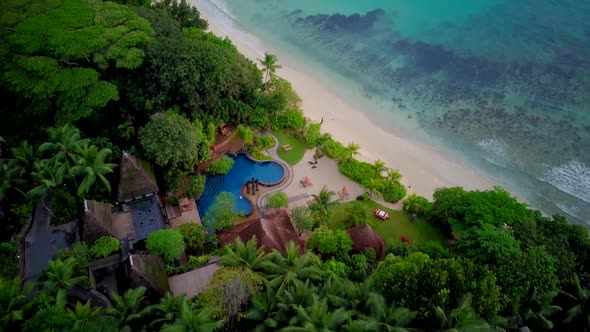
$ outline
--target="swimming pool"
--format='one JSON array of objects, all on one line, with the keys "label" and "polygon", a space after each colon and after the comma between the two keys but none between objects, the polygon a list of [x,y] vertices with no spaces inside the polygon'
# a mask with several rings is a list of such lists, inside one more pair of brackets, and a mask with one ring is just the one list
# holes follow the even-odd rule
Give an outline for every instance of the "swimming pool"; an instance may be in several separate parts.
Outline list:
[{"label": "swimming pool", "polygon": [[260,183],[267,185],[274,185],[281,181],[285,175],[285,171],[282,165],[273,161],[258,162],[252,160],[244,154],[239,154],[234,157],[235,162],[230,171],[225,175],[208,176],[206,182],[205,190],[197,203],[197,205],[201,218],[204,218],[210,206],[214,203],[215,199],[220,192],[229,192],[233,194],[236,201],[236,205],[239,212],[249,216],[253,211],[253,206],[249,199],[245,197],[241,197],[241,189],[245,182],[253,178],[258,179]]}]

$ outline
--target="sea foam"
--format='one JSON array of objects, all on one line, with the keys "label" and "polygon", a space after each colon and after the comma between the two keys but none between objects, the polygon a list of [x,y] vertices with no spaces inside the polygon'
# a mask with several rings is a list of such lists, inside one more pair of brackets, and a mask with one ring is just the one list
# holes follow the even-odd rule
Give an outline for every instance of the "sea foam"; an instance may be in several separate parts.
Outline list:
[{"label": "sea foam", "polygon": [[501,167],[507,167],[506,163],[507,161],[507,150],[508,146],[503,142],[499,139],[495,138],[486,138],[488,139],[483,139],[476,142],[476,145],[480,147],[485,153],[484,158],[489,162]]},{"label": "sea foam", "polygon": [[578,198],[590,204],[590,167],[577,160],[572,160],[559,166],[549,168],[539,179],[552,185],[562,191]]}]

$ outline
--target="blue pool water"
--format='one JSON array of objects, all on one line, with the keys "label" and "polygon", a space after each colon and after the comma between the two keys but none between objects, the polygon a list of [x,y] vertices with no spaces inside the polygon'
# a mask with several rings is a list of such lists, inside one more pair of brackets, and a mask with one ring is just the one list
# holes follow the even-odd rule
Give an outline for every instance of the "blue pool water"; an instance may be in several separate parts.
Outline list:
[{"label": "blue pool water", "polygon": [[243,154],[238,154],[235,158],[234,164],[231,170],[225,175],[208,176],[205,189],[198,202],[197,205],[201,218],[204,218],[210,206],[214,203],[215,199],[220,192],[228,192],[232,193],[236,201],[237,210],[246,215],[253,213],[252,203],[245,197],[240,198],[241,194],[241,189],[244,183],[253,178],[257,179],[261,182],[267,184],[273,184],[278,182],[284,177],[284,169],[279,163],[271,161],[263,162],[256,162],[251,160]]}]

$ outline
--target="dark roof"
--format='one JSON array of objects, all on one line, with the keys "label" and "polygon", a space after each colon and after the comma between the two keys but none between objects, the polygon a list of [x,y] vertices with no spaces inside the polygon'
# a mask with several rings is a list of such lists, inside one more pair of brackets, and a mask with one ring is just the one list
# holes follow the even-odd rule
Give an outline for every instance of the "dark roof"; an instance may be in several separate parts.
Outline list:
[{"label": "dark roof", "polygon": [[375,250],[376,255],[377,259],[381,259],[384,255],[386,250],[386,246],[385,242],[381,236],[377,233],[367,224],[357,226],[347,229],[347,230],[353,243],[353,251],[358,253],[362,253],[366,248],[371,248]]},{"label": "dark roof", "polygon": [[120,202],[150,193],[154,193],[158,192],[158,189],[153,168],[148,162],[139,159],[125,152],[124,151],[120,165],[120,177],[118,191],[118,201]]},{"label": "dark roof", "polygon": [[165,228],[164,221],[156,196],[152,196],[133,201],[130,205],[130,210],[134,226],[134,241],[138,241],[146,239],[149,234],[153,232]]},{"label": "dark roof", "polygon": [[84,200],[84,222],[82,226],[82,240],[90,244],[94,243],[99,238],[103,236],[114,236],[114,232],[112,228],[112,209],[111,205],[106,204],[90,200]]},{"label": "dark roof", "polygon": [[159,256],[151,255],[131,255],[128,259],[130,270],[129,278],[133,286],[137,287],[142,285],[154,290],[161,295],[164,295],[169,290],[168,277],[166,267],[163,261]]},{"label": "dark roof", "polygon": [[292,241],[299,245],[300,243],[299,238],[291,222],[288,214],[286,210],[282,209],[271,215],[245,222],[225,230],[219,235],[220,241],[223,246],[232,243],[239,237],[244,243],[256,236],[258,246],[263,248],[269,252],[275,249],[283,253],[287,244]]},{"label": "dark roof", "polygon": [[78,227],[76,222],[72,222],[56,226],[51,226],[51,214],[46,206],[49,206],[50,198],[50,194],[47,194],[39,204],[34,208],[32,223],[28,232],[22,241],[21,245],[24,252],[24,257],[22,257],[24,265],[22,271],[24,274],[22,279],[26,282],[32,280],[48,266],[48,261],[52,260],[55,254],[60,250],[71,247],[73,244],[79,241],[78,234]]}]

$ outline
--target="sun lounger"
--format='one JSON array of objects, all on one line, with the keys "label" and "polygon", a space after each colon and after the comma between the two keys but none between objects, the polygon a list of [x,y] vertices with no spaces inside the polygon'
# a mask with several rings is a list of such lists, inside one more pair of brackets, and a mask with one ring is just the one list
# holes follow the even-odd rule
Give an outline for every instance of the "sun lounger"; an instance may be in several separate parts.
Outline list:
[{"label": "sun lounger", "polygon": [[290,151],[291,149],[292,151],[292,147],[288,144],[284,144],[283,146],[282,144],[282,149],[286,152]]},{"label": "sun lounger", "polygon": [[312,186],[312,182],[311,181],[308,177],[304,177],[300,182],[303,186],[303,187],[307,187]]}]

